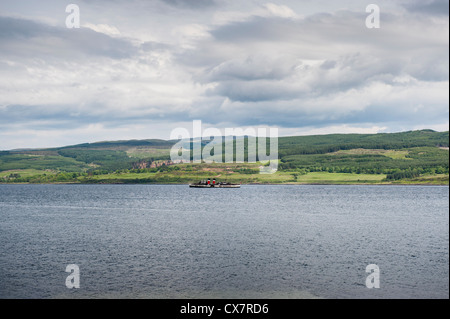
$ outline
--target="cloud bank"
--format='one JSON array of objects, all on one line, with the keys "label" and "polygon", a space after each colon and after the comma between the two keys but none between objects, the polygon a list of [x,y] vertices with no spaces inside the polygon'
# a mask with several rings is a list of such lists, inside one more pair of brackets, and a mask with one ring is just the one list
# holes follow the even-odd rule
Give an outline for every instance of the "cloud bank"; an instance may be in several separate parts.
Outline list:
[{"label": "cloud bank", "polygon": [[67,29],[64,24],[67,13],[53,1],[41,1],[38,8],[21,0],[12,4],[2,0],[0,4],[0,83],[0,149],[23,147],[45,147],[110,139],[145,138],[169,138],[171,129],[181,126],[188,128],[192,120],[202,120],[205,125],[218,128],[259,126],[278,127],[282,134],[395,131],[426,128],[448,131],[449,80],[448,1],[410,1],[380,2],[381,29],[369,29],[364,25],[367,14],[359,1],[342,1],[338,7],[335,2],[286,1],[282,3],[257,1],[245,4],[233,0],[84,1],[80,3],[81,29]]}]

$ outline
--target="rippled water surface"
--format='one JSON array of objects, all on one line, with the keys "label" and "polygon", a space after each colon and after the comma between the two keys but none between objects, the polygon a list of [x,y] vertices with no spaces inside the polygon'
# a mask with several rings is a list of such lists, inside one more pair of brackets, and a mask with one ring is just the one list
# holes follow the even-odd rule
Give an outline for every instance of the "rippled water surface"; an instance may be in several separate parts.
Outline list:
[{"label": "rippled water surface", "polygon": [[[244,186],[240,189],[191,189],[187,186],[151,185],[0,185],[0,298],[316,298],[449,298],[449,187],[393,186]],[[66,267],[71,263],[80,267],[80,289],[66,289]],[[380,289],[368,289],[365,284],[368,264],[377,264],[380,270]]]}]

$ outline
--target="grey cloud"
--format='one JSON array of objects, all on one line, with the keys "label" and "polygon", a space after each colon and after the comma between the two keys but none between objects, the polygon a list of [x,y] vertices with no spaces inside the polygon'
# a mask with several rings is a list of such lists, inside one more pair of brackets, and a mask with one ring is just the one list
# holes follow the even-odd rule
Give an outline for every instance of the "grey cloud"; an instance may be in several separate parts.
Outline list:
[{"label": "grey cloud", "polygon": [[159,0],[161,1],[172,6],[176,6],[179,7],[196,9],[208,7],[213,7],[218,5],[218,2],[214,0]]},{"label": "grey cloud", "polygon": [[428,14],[440,16],[443,15],[449,15],[449,0],[416,0],[414,1],[409,1],[408,3],[404,3],[405,8],[412,12]]},{"label": "grey cloud", "polygon": [[[256,16],[260,1],[243,4],[226,1],[138,0],[114,0],[112,4],[103,0],[86,1],[81,9],[87,23],[113,26],[135,39],[113,37],[85,28],[71,30],[19,18],[0,17],[0,97],[0,130],[17,139],[21,137],[13,131],[18,127],[31,130],[74,129],[97,123],[102,128],[127,127],[131,130],[137,124],[153,122],[163,124],[201,119],[209,124],[227,123],[231,126],[270,125],[288,128],[370,124],[392,128],[400,122],[405,127],[446,123],[448,116],[448,98],[443,85],[448,81],[448,40],[442,36],[448,34],[448,26],[438,13],[445,4],[439,1],[410,2],[406,11],[382,12],[382,27],[378,30],[368,30],[364,24],[367,15],[363,4],[360,11],[340,11],[310,15],[303,18],[283,18],[272,15]],[[294,7],[292,1],[283,2],[301,15],[300,6]],[[240,11],[242,16],[228,18],[234,11]],[[322,2],[321,12],[329,2]],[[127,59],[118,62],[110,59]],[[65,17],[63,7],[60,16]]]},{"label": "grey cloud", "polygon": [[361,88],[373,82],[378,81],[386,83],[392,83],[393,79],[404,72],[405,61],[395,58],[382,59],[372,56],[366,56],[359,54],[351,54],[332,60],[327,60],[321,64],[311,65],[305,64],[293,57],[284,56],[283,61],[262,59],[255,59],[249,64],[247,59],[241,62],[234,60],[229,63],[224,63],[210,72],[205,76],[206,81],[216,82],[216,86],[208,91],[209,95],[217,94],[228,98],[232,101],[239,101],[243,102],[289,100],[308,97],[325,96],[338,92],[344,92],[348,90]]},{"label": "grey cloud", "polygon": [[[395,15],[388,12],[383,12],[382,19],[382,27],[376,30],[368,29],[365,25],[367,14],[363,12],[340,11],[333,14],[317,14],[300,19],[289,19],[278,17],[251,17],[245,20],[220,26],[210,31],[216,45],[226,45],[230,48],[234,48],[236,52],[246,49],[250,50],[267,49],[280,52],[277,48],[286,47],[291,51],[296,50],[298,55],[304,58],[326,58],[330,55],[344,53],[357,52],[362,49],[367,51],[371,50],[379,52],[383,50],[397,54],[432,46],[443,45],[443,39],[439,39],[434,35],[427,34],[427,30],[430,25],[436,25],[432,18],[425,17],[421,20],[415,19],[405,15]],[[201,49],[207,49],[200,43]],[[211,48],[206,52],[211,53]]]},{"label": "grey cloud", "polygon": [[249,82],[241,81],[232,81],[222,82],[214,89],[208,92],[212,95],[217,94],[228,98],[232,101],[247,102],[272,101],[277,101],[288,100],[301,97],[302,95],[302,90],[296,89],[295,85],[289,85],[288,83],[262,80],[260,81],[253,81]]},{"label": "grey cloud", "polygon": [[[306,17],[302,19],[293,19],[274,16],[264,17],[258,16],[254,16],[242,21],[236,22],[221,26],[211,31],[211,35],[218,41],[238,43],[265,41],[270,42],[275,46],[280,43],[289,42],[293,44],[300,43],[305,43],[322,47],[328,47],[334,43],[338,43],[344,46],[349,43],[363,43],[368,40],[365,25],[366,14],[363,12],[340,11],[333,14],[325,13],[321,13]],[[386,20],[391,18],[389,14],[385,13],[382,18]]]},{"label": "grey cloud", "polygon": [[173,47],[173,46],[166,44],[152,41],[148,41],[143,43],[142,43],[140,47],[143,51],[149,51],[147,52],[156,51],[166,51],[175,49]]},{"label": "grey cloud", "polygon": [[[411,112],[410,105],[401,105],[389,103],[373,103],[362,109],[344,112],[338,108],[328,111],[323,111],[317,110],[313,112],[304,108],[301,101],[296,101],[297,107],[293,103],[278,101],[270,101],[272,102],[250,103],[246,103],[244,106],[230,110],[223,109],[219,107],[202,113],[202,120],[209,123],[214,124],[226,121],[239,126],[260,126],[269,125],[288,128],[309,127],[323,127],[333,125],[371,125],[390,126],[394,123],[401,124],[408,126],[431,125],[437,123],[442,123],[442,117],[448,117],[448,110],[441,108],[435,108],[429,111],[426,107],[418,112]],[[193,115],[190,119],[198,119]]]},{"label": "grey cloud", "polygon": [[[122,126],[131,126],[148,121],[155,117],[150,114],[145,114],[145,111],[138,114],[130,112],[121,113],[108,111],[108,106],[97,102],[91,102],[83,108],[76,105],[69,104],[65,105],[11,105],[0,107],[0,131],[6,129],[11,125],[20,126],[27,129],[74,129],[85,125],[102,123],[103,127],[110,128]],[[170,110],[166,110],[168,119],[182,117],[175,113],[171,114]]]},{"label": "grey cloud", "polygon": [[[448,81],[448,48],[444,39],[439,42],[435,37],[431,37],[424,31],[417,33],[418,27],[428,21],[417,21],[411,25],[412,33],[404,34],[404,26],[398,24],[410,23],[405,17],[388,14],[383,15],[383,28],[375,32],[364,27],[365,14],[346,11],[341,11],[334,14],[318,14],[302,19],[288,19],[277,17],[251,17],[243,21],[231,23],[217,27],[211,31],[212,38],[199,42],[197,48],[178,55],[178,63],[205,68],[193,78],[202,83],[215,83],[214,88],[207,91],[210,96],[216,94],[237,101],[245,102],[287,100],[317,97],[364,87],[374,82],[379,82],[393,85],[397,77],[409,76],[420,81]],[[326,61],[319,65],[301,64],[308,59]]]},{"label": "grey cloud", "polygon": [[5,128],[12,124],[17,125],[21,125],[27,129],[36,129],[75,128],[79,126],[83,123],[90,123],[85,116],[71,116],[70,114],[73,110],[73,106],[61,105],[57,106],[45,105],[9,105],[0,109],[0,127]]},{"label": "grey cloud", "polygon": [[273,79],[280,79],[290,75],[293,73],[296,66],[294,62],[283,58],[277,58],[275,59],[259,55],[252,55],[243,60],[236,59],[224,62],[209,71],[206,77],[209,81],[238,80],[250,80]]},{"label": "grey cloud", "polygon": [[423,125],[431,125],[435,123],[439,123],[444,116],[448,118],[449,114],[448,109],[440,107],[434,108],[430,110],[429,106],[423,106],[422,110],[417,112],[411,111],[412,107],[406,104],[400,105],[393,105],[390,103],[380,103],[376,104],[372,104],[360,111],[354,112],[343,118],[344,122],[349,123],[384,123],[384,125],[393,122],[406,124]]},{"label": "grey cloud", "polygon": [[400,58],[394,57],[379,57],[371,55],[367,56],[359,53],[342,56],[334,60],[327,60],[319,66],[316,66],[312,71],[314,74],[311,85],[322,90],[322,93],[329,93],[337,91],[345,91],[352,88],[358,88],[374,81],[390,82],[394,77],[402,74],[406,62]]},{"label": "grey cloud", "polygon": [[71,58],[75,58],[80,55],[87,56],[101,56],[116,59],[128,58],[134,56],[137,52],[137,48],[128,41],[123,39],[113,38],[105,34],[99,33],[87,28],[71,29],[51,26],[28,20],[0,16],[0,55],[6,55],[28,57],[46,56],[63,59]]},{"label": "grey cloud", "polygon": [[423,50],[428,52],[410,57],[406,66],[405,67],[405,71],[410,74],[414,77],[421,80],[426,81],[449,81],[449,54],[448,50],[437,51],[433,50]]},{"label": "grey cloud", "polygon": [[135,6],[135,7],[148,9],[153,8],[158,8],[167,6],[173,9],[175,8],[185,10],[191,10],[208,9],[217,7],[221,5],[222,0],[150,0],[152,1],[146,0],[80,0],[89,4],[94,4],[103,6],[113,4],[119,6]]},{"label": "grey cloud", "polygon": [[[260,39],[274,41],[286,39],[286,37],[292,36],[292,31],[296,28],[298,32],[298,26],[293,21],[280,18],[274,18],[254,17],[246,21],[235,22],[219,27],[211,32],[212,36],[218,41],[222,41],[238,43],[247,41],[250,39],[253,41],[262,40]],[[283,32],[289,30],[290,32]]]}]

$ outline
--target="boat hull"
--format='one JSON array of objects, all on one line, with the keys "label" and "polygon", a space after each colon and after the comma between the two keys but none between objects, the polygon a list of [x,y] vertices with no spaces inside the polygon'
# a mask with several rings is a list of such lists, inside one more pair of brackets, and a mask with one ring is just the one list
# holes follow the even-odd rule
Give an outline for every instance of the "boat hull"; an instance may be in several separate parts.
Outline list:
[{"label": "boat hull", "polygon": [[190,184],[189,187],[194,188],[240,188],[240,185],[238,184],[220,184],[212,185],[194,184]]}]

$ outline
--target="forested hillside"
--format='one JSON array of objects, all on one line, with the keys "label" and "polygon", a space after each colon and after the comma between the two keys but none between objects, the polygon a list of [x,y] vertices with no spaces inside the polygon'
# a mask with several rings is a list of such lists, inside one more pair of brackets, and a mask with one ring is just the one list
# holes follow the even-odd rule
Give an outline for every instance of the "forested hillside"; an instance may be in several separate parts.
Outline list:
[{"label": "forested hillside", "polygon": [[[228,178],[232,171],[233,177],[250,182],[260,182],[258,163],[245,163],[231,169],[229,163],[207,165],[203,164],[190,165],[186,163],[178,165],[170,162],[170,150],[177,141],[152,140],[121,141],[90,143],[51,149],[0,151],[0,182],[95,182],[99,179],[103,182],[134,182],[183,182],[188,178],[201,177],[199,172],[196,176],[193,172],[211,171],[219,175],[225,171]],[[449,165],[449,133],[428,130],[397,133],[377,134],[343,134],[285,137],[280,137],[278,141],[279,168],[278,176],[284,176],[276,182],[296,182],[302,176],[314,173],[341,174],[372,175],[382,175],[385,182],[436,176],[448,181]]]}]

